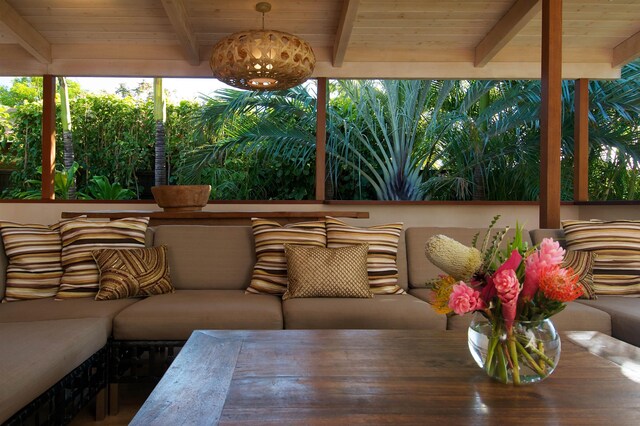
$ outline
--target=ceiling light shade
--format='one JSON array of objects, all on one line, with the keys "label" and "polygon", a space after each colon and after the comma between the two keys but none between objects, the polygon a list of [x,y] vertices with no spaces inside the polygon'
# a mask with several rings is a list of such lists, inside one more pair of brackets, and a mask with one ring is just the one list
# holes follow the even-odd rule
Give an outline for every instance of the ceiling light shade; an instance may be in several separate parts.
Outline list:
[{"label": "ceiling light shade", "polygon": [[[313,72],[316,59],[311,46],[304,40],[292,34],[279,31],[262,29],[237,32],[222,39],[213,47],[210,64],[214,76],[225,83],[238,88],[252,90],[281,90],[291,88],[304,82]],[[259,3],[255,9],[263,13],[271,8]]]}]

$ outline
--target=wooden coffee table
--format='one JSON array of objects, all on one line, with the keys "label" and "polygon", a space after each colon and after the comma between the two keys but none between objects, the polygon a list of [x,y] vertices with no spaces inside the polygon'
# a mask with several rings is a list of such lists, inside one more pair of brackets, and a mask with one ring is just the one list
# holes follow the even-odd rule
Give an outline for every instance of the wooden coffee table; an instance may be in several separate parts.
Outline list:
[{"label": "wooden coffee table", "polygon": [[195,331],[170,368],[133,420],[131,425],[224,424],[440,424],[579,424],[640,425],[640,349],[596,332],[570,332],[562,335],[562,356],[556,371],[542,383],[519,387],[508,386],[491,380],[475,364],[467,348],[466,333],[447,331],[440,332],[411,330],[284,330],[280,331]]}]

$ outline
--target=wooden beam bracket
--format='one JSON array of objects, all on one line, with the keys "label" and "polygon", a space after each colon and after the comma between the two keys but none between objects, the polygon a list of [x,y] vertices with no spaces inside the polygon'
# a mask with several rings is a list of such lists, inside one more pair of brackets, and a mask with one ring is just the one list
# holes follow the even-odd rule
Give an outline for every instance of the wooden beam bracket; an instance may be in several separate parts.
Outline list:
[{"label": "wooden beam bracket", "polygon": [[15,38],[19,45],[21,46],[41,63],[50,64],[52,61],[51,44],[30,24],[5,0],[0,0],[0,31],[8,33]]},{"label": "wooden beam bracket", "polygon": [[162,0],[163,7],[175,31],[186,58],[190,64],[196,66],[200,64],[199,49],[196,37],[192,29],[186,7],[183,0]]},{"label": "wooden beam bracket", "polygon": [[333,54],[332,63],[334,67],[342,67],[353,29],[356,18],[359,5],[359,0],[345,0],[341,14],[333,50]]}]

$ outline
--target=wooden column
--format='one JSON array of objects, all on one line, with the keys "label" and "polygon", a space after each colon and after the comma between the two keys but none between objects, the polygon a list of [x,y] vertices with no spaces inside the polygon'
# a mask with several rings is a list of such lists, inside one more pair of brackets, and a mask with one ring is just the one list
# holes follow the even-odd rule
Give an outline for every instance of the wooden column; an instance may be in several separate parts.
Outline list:
[{"label": "wooden column", "polygon": [[589,141],[588,117],[589,111],[589,80],[583,78],[575,81],[575,96],[574,137],[574,201],[589,201],[588,186]]},{"label": "wooden column", "polygon": [[56,135],[55,131],[56,115],[55,101],[56,85],[56,80],[55,76],[49,75],[43,75],[43,100],[42,123],[42,185],[41,198],[45,200],[53,200],[55,196],[54,178],[55,170]]},{"label": "wooden column", "polygon": [[316,200],[325,200],[326,163],[326,131],[327,91],[327,79],[323,77],[317,78],[317,113],[316,136],[316,172],[315,174]]},{"label": "wooden column", "polygon": [[540,228],[560,228],[560,185],[561,173],[560,169],[561,147],[561,116],[562,112],[561,95],[562,69],[562,0],[543,0],[542,11],[542,47],[541,70],[541,92],[542,102],[540,114],[541,136],[541,143],[540,209],[539,224]]}]

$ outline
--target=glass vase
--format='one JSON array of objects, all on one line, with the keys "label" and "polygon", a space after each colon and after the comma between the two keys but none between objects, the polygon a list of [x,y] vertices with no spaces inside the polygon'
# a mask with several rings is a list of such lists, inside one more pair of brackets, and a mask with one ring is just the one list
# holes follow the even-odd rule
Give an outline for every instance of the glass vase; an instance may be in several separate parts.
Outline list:
[{"label": "glass vase", "polygon": [[535,322],[523,321],[515,321],[509,330],[502,320],[492,322],[480,314],[475,314],[468,330],[468,344],[471,354],[478,365],[492,378],[503,383],[517,385],[535,383],[543,380],[551,374],[556,367],[560,357],[561,347],[560,337],[550,319]]}]

